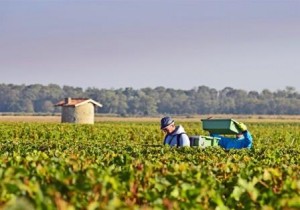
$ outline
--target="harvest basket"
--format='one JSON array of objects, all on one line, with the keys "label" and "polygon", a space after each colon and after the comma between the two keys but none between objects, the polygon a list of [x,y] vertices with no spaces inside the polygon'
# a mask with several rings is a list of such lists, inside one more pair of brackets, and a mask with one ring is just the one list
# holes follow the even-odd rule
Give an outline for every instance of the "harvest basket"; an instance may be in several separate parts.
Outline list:
[{"label": "harvest basket", "polygon": [[231,119],[202,119],[202,124],[203,130],[205,130],[211,133],[212,134],[236,134],[240,133],[240,132],[237,126],[237,122],[235,120]]},{"label": "harvest basket", "polygon": [[199,135],[200,136],[191,136],[189,137],[190,141],[190,145],[192,146],[199,147],[203,148],[213,146],[218,146],[218,143],[220,139],[216,137],[207,136],[203,136]]}]

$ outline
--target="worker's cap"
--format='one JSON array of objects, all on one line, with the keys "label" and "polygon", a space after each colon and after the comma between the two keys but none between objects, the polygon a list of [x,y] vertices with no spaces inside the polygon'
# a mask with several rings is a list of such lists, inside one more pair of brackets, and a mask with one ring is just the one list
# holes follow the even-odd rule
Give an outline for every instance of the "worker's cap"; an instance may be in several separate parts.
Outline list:
[{"label": "worker's cap", "polygon": [[165,118],[164,116],[161,120],[161,129],[163,129],[173,123],[174,121],[171,117],[167,116]]}]

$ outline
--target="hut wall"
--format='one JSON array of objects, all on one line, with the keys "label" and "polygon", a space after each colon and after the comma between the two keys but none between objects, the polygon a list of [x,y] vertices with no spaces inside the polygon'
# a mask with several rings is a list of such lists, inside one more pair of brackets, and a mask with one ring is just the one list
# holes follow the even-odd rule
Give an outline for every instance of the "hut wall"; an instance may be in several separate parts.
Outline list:
[{"label": "hut wall", "polygon": [[74,123],[76,121],[75,118],[75,111],[74,107],[68,106],[66,107],[62,107],[62,113],[61,122],[65,122]]},{"label": "hut wall", "polygon": [[74,118],[76,123],[89,124],[94,124],[94,104],[90,103],[86,103],[86,104],[81,105],[75,108],[74,114]]}]

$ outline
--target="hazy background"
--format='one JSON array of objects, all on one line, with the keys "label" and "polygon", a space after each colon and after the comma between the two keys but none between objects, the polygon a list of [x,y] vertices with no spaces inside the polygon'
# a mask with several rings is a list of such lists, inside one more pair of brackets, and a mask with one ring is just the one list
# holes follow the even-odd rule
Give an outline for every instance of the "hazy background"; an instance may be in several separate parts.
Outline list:
[{"label": "hazy background", "polygon": [[189,89],[202,85],[218,89],[228,87],[259,91],[264,89],[275,90],[291,86],[300,91],[300,1],[274,1],[268,0],[247,1],[240,0],[208,1],[124,0],[102,1],[40,0],[0,0],[0,83],[27,84],[53,84],[76,86],[84,88],[90,87],[103,88],[118,88],[131,87],[136,88],[164,86],[179,89]]}]

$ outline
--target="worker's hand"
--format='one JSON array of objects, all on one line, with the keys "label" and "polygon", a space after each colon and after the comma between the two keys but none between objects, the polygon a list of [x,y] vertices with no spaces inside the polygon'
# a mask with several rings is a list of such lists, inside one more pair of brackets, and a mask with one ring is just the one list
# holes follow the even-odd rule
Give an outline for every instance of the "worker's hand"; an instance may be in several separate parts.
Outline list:
[{"label": "worker's hand", "polygon": [[238,121],[237,126],[239,129],[240,130],[243,132],[247,130],[247,126],[243,123],[239,122]]}]

